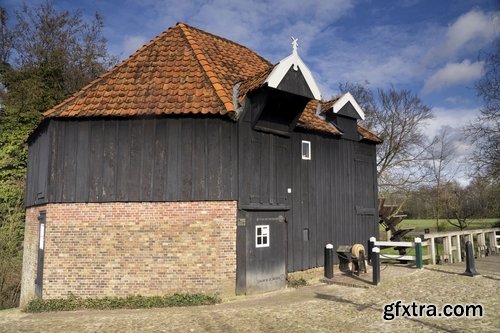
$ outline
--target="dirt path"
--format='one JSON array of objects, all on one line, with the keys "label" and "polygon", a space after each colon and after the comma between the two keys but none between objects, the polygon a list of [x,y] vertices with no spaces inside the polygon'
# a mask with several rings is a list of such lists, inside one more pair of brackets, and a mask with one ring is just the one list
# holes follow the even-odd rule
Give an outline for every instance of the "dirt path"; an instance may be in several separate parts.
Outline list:
[{"label": "dirt path", "polygon": [[[241,298],[215,306],[137,310],[87,311],[32,314],[24,314],[17,309],[0,311],[0,332],[353,332],[357,331],[372,332],[496,332],[500,331],[500,255],[484,258],[475,263],[480,276],[472,278],[459,274],[464,272],[464,264],[436,266],[427,266],[422,270],[401,270],[403,276],[398,277],[395,270],[384,276],[381,285],[368,289],[319,284],[298,289],[281,291],[261,296]],[[482,304],[485,312],[483,318],[439,318],[419,317],[397,318],[389,322],[382,319],[384,305],[398,300],[408,304],[414,301],[420,304],[433,303],[440,307],[446,304]]]}]

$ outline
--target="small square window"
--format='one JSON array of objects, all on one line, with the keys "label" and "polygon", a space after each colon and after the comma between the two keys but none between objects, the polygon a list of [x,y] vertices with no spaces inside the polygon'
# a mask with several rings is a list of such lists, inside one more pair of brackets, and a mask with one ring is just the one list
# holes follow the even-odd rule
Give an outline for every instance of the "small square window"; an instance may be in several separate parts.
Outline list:
[{"label": "small square window", "polygon": [[262,247],[269,247],[269,225],[259,225],[257,226],[256,227],[256,246],[257,248]]},{"label": "small square window", "polygon": [[311,142],[309,141],[302,140],[302,159],[305,160],[311,160]]}]

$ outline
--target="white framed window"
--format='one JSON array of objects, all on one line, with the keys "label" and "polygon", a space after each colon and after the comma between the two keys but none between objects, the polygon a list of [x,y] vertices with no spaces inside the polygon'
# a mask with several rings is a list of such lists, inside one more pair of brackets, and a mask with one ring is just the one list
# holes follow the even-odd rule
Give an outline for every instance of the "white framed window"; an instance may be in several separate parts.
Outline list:
[{"label": "white framed window", "polygon": [[268,247],[270,246],[269,237],[269,225],[257,225],[256,227],[255,240],[256,248],[264,247]]},{"label": "white framed window", "polygon": [[311,143],[310,141],[302,140],[302,159],[305,160],[311,160]]}]

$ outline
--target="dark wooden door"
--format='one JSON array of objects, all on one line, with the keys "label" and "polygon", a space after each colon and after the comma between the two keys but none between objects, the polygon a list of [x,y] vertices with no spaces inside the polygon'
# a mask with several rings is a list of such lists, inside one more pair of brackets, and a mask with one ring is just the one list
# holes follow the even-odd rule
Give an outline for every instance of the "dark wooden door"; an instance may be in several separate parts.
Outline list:
[{"label": "dark wooden door", "polygon": [[291,156],[291,142],[290,138],[270,133],[255,131],[248,127],[242,127],[240,131],[239,158],[239,217],[237,245],[238,267],[237,292],[249,294],[279,289],[286,285],[287,263],[287,227],[291,223],[290,217],[292,189],[291,174],[292,169]]},{"label": "dark wooden door", "polygon": [[246,240],[247,248],[246,293],[250,294],[264,292],[286,287],[286,279],[287,269],[286,265],[287,247],[287,228],[285,212],[281,211],[254,211],[252,212],[247,212],[247,227]]},{"label": "dark wooden door", "polygon": [[45,231],[46,213],[45,211],[41,211],[38,218],[39,222],[39,241],[37,267],[37,272],[35,282],[35,293],[37,297],[41,298],[42,294],[43,284],[43,273],[44,259],[45,237]]}]

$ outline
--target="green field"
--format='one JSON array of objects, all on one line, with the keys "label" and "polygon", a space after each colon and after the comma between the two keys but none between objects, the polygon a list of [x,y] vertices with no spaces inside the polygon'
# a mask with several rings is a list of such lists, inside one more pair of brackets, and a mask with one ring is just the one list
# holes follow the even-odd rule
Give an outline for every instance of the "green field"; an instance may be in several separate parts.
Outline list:
[{"label": "green field", "polygon": [[[413,232],[419,232],[424,233],[424,229],[429,228],[431,233],[436,231],[436,219],[405,219],[396,227],[397,229],[402,228],[415,228]],[[494,224],[500,220],[500,218],[490,218],[486,219],[472,219],[467,229],[478,229],[491,228]],[[440,225],[446,229],[440,231],[458,231],[459,229],[451,225],[445,220],[440,220]],[[393,248],[385,248],[381,250],[381,254],[398,254],[398,251]],[[385,240],[385,230],[381,225],[380,230],[380,238]],[[443,245],[439,243],[436,243],[439,253],[443,253]],[[406,251],[408,255],[415,255],[414,249],[410,248]],[[427,255],[428,247],[423,247],[423,255]],[[413,241],[410,238],[406,241]]]},{"label": "green field", "polygon": [[[397,229],[402,228],[415,228],[415,231],[419,231],[424,232],[424,229],[429,228],[431,233],[436,231],[436,219],[405,219],[396,227]],[[494,223],[500,220],[500,218],[490,218],[486,219],[472,219],[467,229],[474,229],[491,228]],[[445,219],[441,219],[439,224],[446,228],[442,231],[458,231],[459,229],[455,227],[448,223]],[[382,232],[386,232],[381,226],[380,231]]]}]

